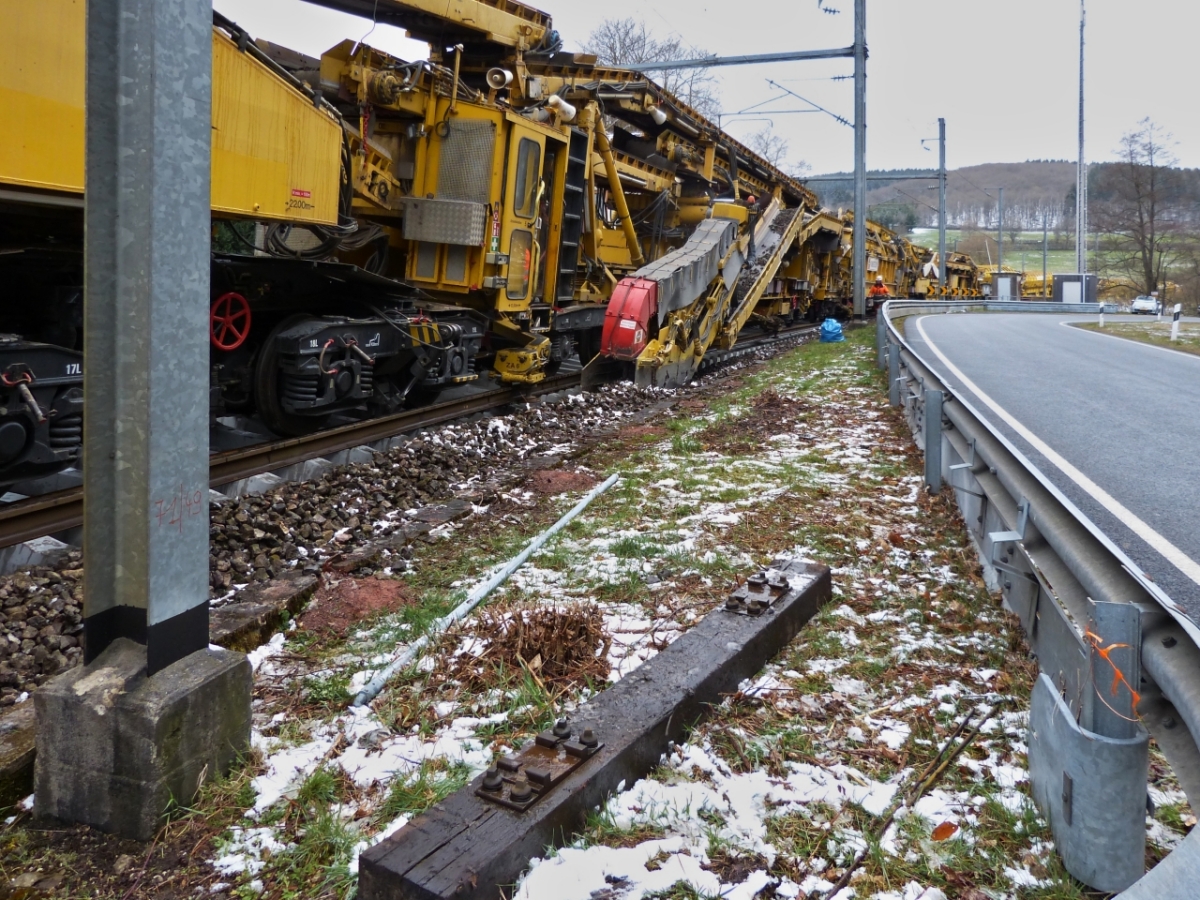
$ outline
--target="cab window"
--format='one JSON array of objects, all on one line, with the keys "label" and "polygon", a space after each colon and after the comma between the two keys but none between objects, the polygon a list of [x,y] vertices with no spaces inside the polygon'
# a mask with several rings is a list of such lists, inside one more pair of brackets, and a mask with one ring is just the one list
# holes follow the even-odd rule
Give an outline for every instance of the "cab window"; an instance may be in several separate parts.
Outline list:
[{"label": "cab window", "polygon": [[517,158],[517,168],[515,180],[515,196],[513,200],[514,215],[529,219],[534,215],[540,164],[540,148],[536,141],[523,137],[519,142]]},{"label": "cab window", "polygon": [[515,300],[524,299],[528,292],[531,263],[532,245],[532,233],[526,230],[514,230],[510,239],[508,276],[507,280],[506,291],[509,298]]}]

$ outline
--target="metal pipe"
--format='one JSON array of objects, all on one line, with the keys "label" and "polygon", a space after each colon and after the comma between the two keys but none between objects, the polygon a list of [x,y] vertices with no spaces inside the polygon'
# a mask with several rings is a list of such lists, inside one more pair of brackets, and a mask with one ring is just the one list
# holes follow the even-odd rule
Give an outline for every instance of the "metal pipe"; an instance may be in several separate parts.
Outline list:
[{"label": "metal pipe", "polygon": [[459,87],[459,76],[462,57],[464,49],[463,44],[458,44],[453,48],[456,52],[453,73],[453,81],[451,89],[451,95],[449,109],[450,114],[456,114],[456,105]]},{"label": "metal pipe", "polygon": [[631,256],[633,266],[640,266],[645,262],[631,217],[610,143],[607,135],[602,117],[594,113],[595,132],[597,147],[603,161],[616,208]]},{"label": "metal pipe", "polygon": [[452,625],[466,617],[484,598],[505,581],[538,549],[581,513],[593,500],[619,480],[619,474],[613,474],[606,481],[594,488],[553,525],[530,542],[521,553],[512,559],[485,581],[472,590],[461,604],[445,616],[435,622],[429,632],[407,646],[405,651],[374,677],[354,698],[352,706],[359,707],[367,704],[378,695],[389,680],[399,671],[411,663],[422,650],[431,643],[432,639],[441,634]]},{"label": "metal pipe", "polygon": [[866,182],[866,0],[855,0],[854,84],[855,98],[854,130],[855,134],[855,205],[853,227],[853,313],[855,318],[864,318],[866,309],[866,220],[867,215]]}]

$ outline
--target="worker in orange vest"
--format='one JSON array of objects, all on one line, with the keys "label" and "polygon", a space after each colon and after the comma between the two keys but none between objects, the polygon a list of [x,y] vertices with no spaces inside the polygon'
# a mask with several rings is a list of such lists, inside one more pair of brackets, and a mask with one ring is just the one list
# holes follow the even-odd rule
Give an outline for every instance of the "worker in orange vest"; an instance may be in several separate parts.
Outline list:
[{"label": "worker in orange vest", "polygon": [[880,300],[890,298],[890,292],[883,280],[882,276],[877,276],[874,283],[869,292],[869,296],[873,299]]}]

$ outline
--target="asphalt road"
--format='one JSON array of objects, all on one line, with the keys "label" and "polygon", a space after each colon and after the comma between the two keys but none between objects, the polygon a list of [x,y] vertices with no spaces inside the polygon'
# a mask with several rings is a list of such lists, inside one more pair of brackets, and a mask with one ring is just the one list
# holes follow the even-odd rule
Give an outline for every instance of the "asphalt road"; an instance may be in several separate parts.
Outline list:
[{"label": "asphalt road", "polygon": [[[932,315],[908,320],[905,336],[916,351],[957,389],[965,389],[969,398],[1037,467],[1195,620],[1200,624],[1200,357],[1163,349],[1068,326],[1069,321],[1094,321],[1094,317],[1041,314]],[[931,344],[979,389],[1049,448],[1049,456],[1042,453],[944,365],[927,345]],[[1055,454],[1086,478],[1073,478],[1053,460]],[[1107,316],[1106,321],[1147,321],[1145,316]],[[1103,498],[1082,483],[1089,479],[1112,499]]]}]

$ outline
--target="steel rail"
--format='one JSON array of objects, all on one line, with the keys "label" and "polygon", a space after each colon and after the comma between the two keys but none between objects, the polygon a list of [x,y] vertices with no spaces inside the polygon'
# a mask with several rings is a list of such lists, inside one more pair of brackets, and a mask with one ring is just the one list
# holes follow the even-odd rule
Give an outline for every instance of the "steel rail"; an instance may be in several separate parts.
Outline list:
[{"label": "steel rail", "polygon": [[[569,388],[579,384],[579,372],[548,377],[531,389],[503,388],[374,419],[346,425],[304,436],[269,442],[211,454],[209,486],[214,487],[418,429],[425,428],[518,402],[523,398]],[[0,548],[80,526],[83,520],[83,488],[76,487],[21,500],[0,507]]]},{"label": "steel rail", "polygon": [[[1077,717],[1085,713],[1095,691],[1088,668],[1089,646],[1083,631],[1089,620],[1089,601],[1134,604],[1141,622],[1142,699],[1137,708],[1140,724],[1156,739],[1193,807],[1200,804],[1200,645],[1200,628],[963,395],[940,375],[937,366],[915,350],[895,326],[895,320],[910,316],[1015,307],[1062,314],[1085,310],[1056,304],[1001,304],[978,301],[887,301],[877,321],[879,365],[888,369],[890,399],[903,410],[917,442],[926,453],[925,401],[929,391],[942,392],[941,426],[927,432],[942,435],[941,452],[949,451],[936,477],[953,487],[985,569],[999,584],[1007,606],[1018,614],[1041,671],[1051,675]],[[1165,897],[1188,896],[1200,872],[1200,829],[1195,829],[1168,857],[1119,896],[1125,900],[1161,900]],[[1025,509],[1023,537],[1012,539],[1021,523],[1021,506]]]},{"label": "steel rail", "polygon": [[210,464],[210,485],[215,486],[323,456],[327,454],[374,442],[420,428],[430,427],[520,401],[522,398],[562,390],[579,384],[579,372],[548,377],[531,388],[519,389],[503,388],[395,414],[337,427],[305,436],[213,454]]},{"label": "steel rail", "polygon": [[[551,376],[529,388],[502,388],[391,415],[345,425],[304,436],[269,442],[211,454],[209,487],[215,487],[419,429],[431,427],[517,402],[524,398],[566,389],[580,384],[581,371]],[[80,526],[83,520],[83,488],[75,487],[24,499],[0,506],[0,548],[20,543]],[[712,365],[722,365],[765,346],[815,330],[816,326],[806,325],[781,330],[777,334],[754,337],[728,350],[717,353]]]}]

